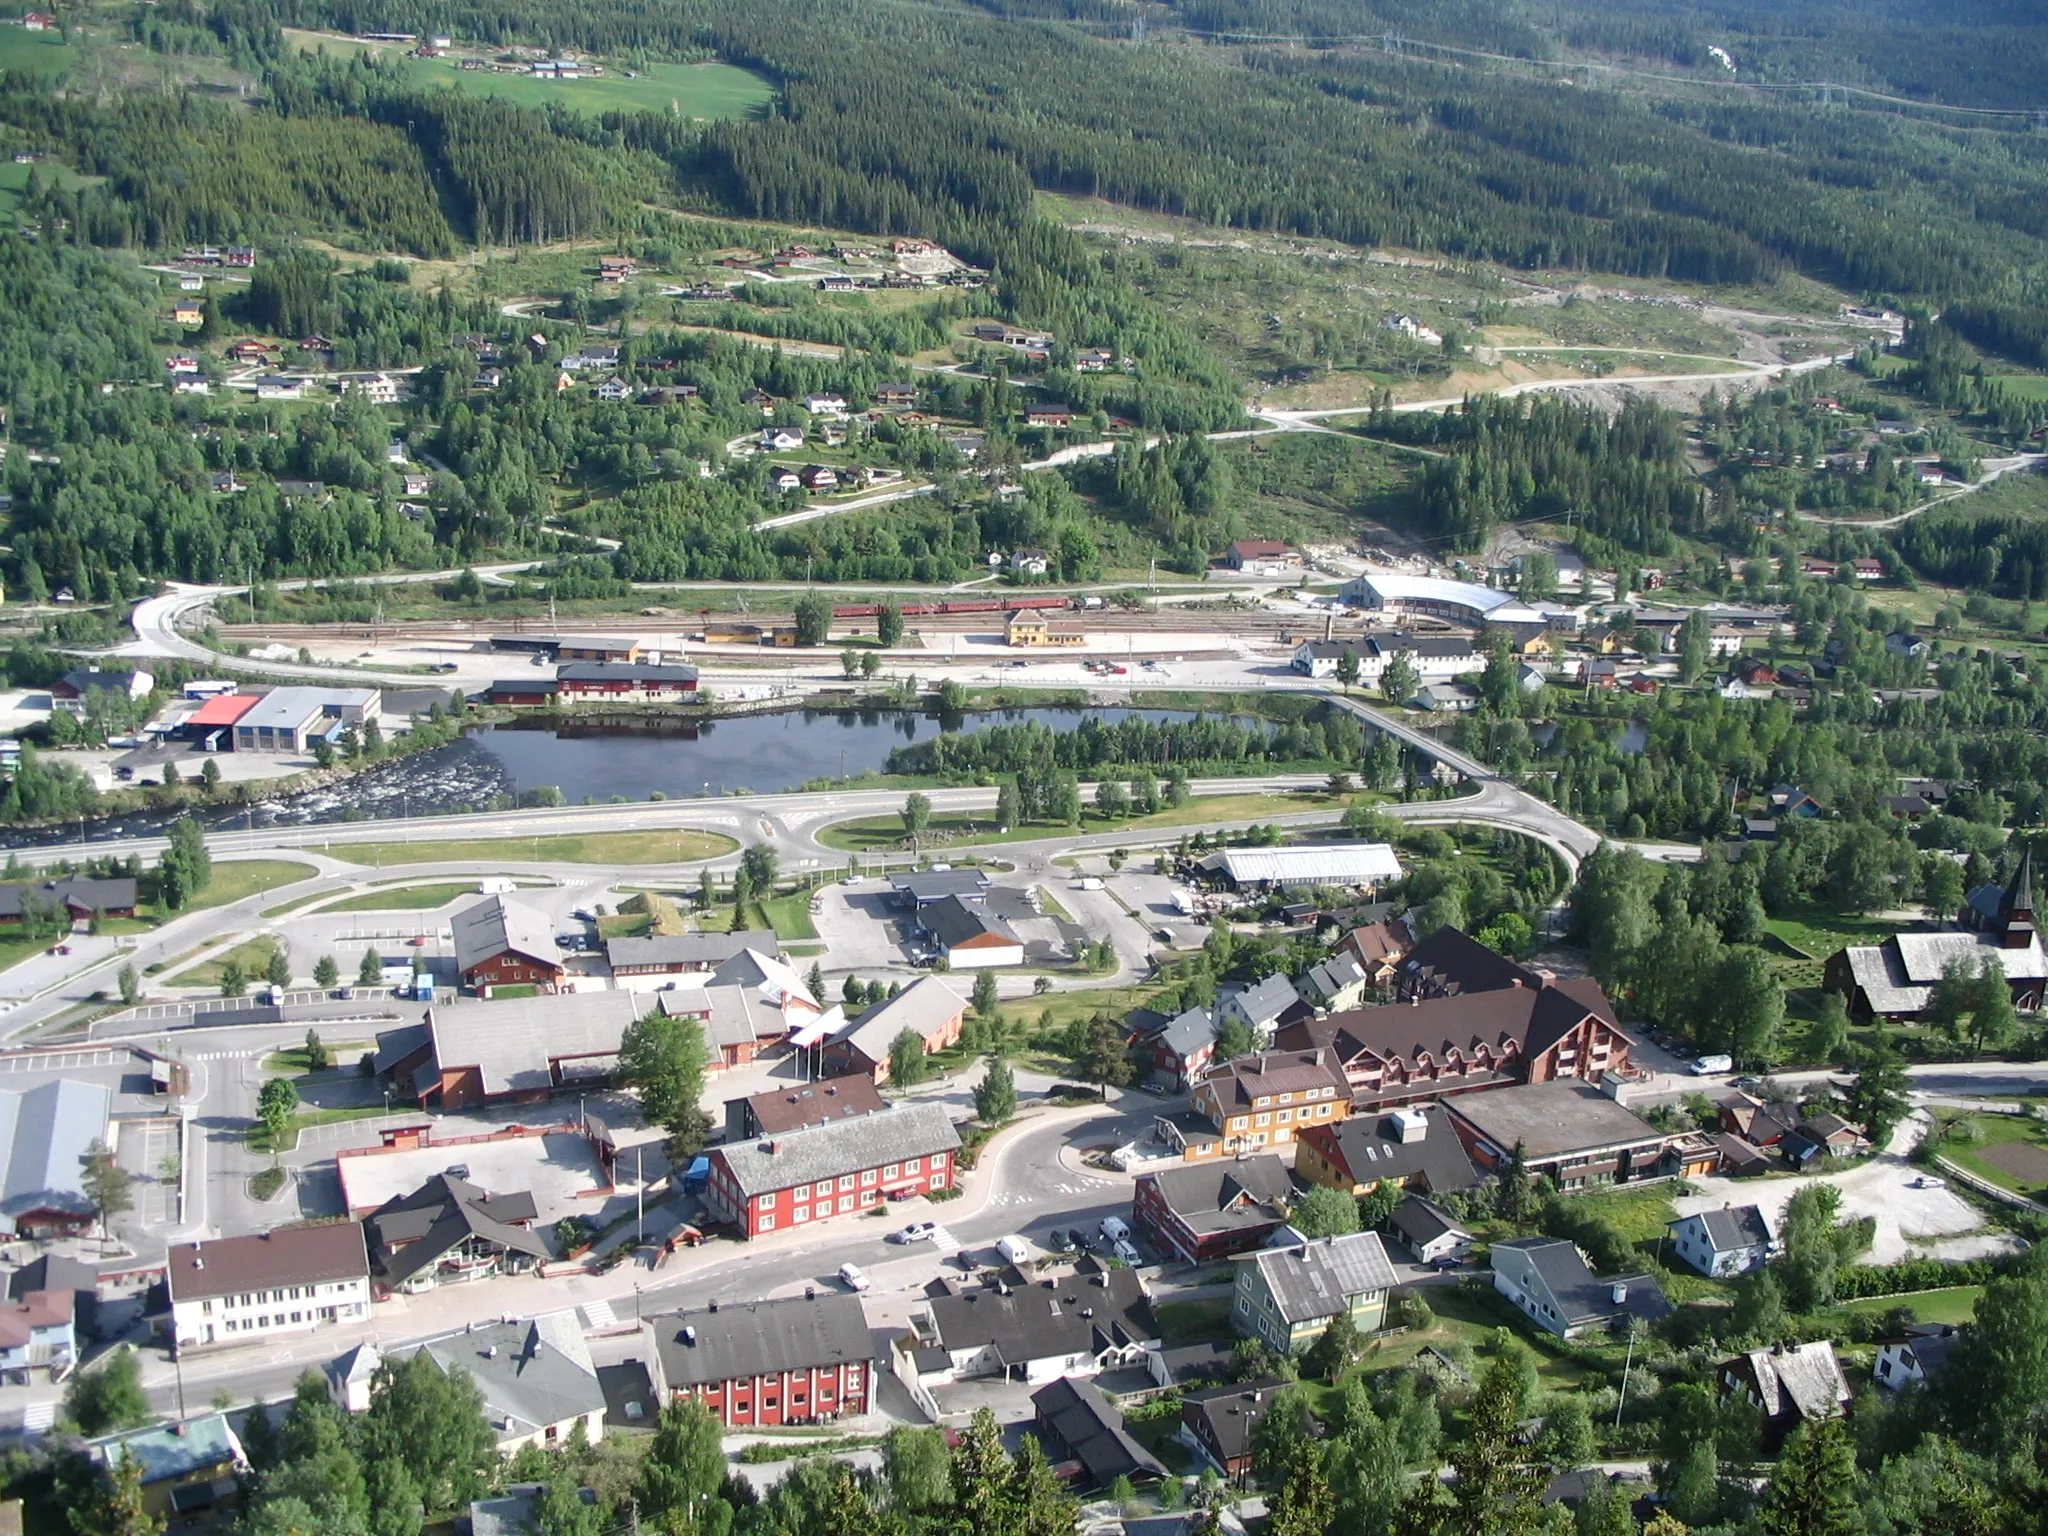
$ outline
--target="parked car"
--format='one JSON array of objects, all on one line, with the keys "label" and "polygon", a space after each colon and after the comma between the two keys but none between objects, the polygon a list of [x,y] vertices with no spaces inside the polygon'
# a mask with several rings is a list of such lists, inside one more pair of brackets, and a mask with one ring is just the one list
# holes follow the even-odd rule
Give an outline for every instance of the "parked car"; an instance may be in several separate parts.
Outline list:
[{"label": "parked car", "polygon": [[1090,1237],[1081,1228],[1073,1228],[1067,1234],[1075,1251],[1084,1252],[1091,1251],[1092,1247]]},{"label": "parked car", "polygon": [[925,1221],[913,1223],[901,1231],[889,1235],[889,1241],[901,1244],[909,1244],[929,1240],[938,1229],[935,1223]]},{"label": "parked car", "polygon": [[838,1277],[852,1292],[862,1292],[869,1288],[871,1283],[868,1278],[858,1266],[850,1261],[841,1265],[838,1271]]}]

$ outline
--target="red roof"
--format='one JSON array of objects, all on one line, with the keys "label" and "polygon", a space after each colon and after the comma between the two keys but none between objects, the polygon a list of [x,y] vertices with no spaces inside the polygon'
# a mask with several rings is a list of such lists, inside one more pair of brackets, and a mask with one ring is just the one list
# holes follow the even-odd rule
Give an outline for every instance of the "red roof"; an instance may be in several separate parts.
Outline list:
[{"label": "red roof", "polygon": [[203,728],[215,728],[231,726],[260,701],[260,695],[227,694],[210,699],[186,721],[188,726]]},{"label": "red roof", "polygon": [[1283,542],[1270,540],[1246,540],[1235,542],[1232,546],[1233,551],[1241,558],[1258,558],[1280,556],[1292,553],[1291,546]]}]

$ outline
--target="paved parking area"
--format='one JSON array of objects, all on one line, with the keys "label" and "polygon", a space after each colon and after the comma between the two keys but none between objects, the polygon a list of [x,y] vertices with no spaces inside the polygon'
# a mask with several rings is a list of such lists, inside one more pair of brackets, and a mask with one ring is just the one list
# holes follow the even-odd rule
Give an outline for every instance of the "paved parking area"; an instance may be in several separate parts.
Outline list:
[{"label": "paved parking area", "polygon": [[866,974],[889,967],[910,970],[902,939],[909,912],[895,904],[886,881],[864,880],[857,886],[836,885],[823,888],[812,920],[827,949],[820,962],[829,972]]},{"label": "paved parking area", "polygon": [[[1756,1204],[1779,1230],[1785,1206],[1798,1190],[1817,1180],[1833,1184],[1841,1193],[1841,1215],[1845,1218],[1873,1217],[1876,1223],[1872,1249],[1857,1262],[1886,1265],[1918,1254],[1957,1260],[2011,1251],[2019,1245],[2012,1235],[1987,1229],[1975,1207],[1947,1187],[1921,1186],[1922,1171],[1893,1152],[1840,1172],[1740,1180],[1716,1177],[1695,1180],[1698,1193],[1677,1198],[1673,1203],[1680,1216],[1728,1205]],[[1917,1136],[1923,1113],[1915,1115],[1899,1135],[1906,1138]]]}]

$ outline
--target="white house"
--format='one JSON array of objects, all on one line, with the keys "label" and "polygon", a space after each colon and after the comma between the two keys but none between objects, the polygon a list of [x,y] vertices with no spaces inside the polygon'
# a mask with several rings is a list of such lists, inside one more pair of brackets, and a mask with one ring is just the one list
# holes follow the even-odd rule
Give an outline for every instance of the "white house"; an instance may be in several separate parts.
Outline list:
[{"label": "white house", "polygon": [[1677,1255],[1700,1273],[1715,1278],[1742,1274],[1762,1267],[1774,1253],[1777,1246],[1766,1215],[1757,1205],[1704,1210],[1668,1223]]},{"label": "white house", "polygon": [[843,397],[836,394],[808,394],[804,400],[804,406],[807,412],[813,415],[840,416],[847,414],[847,402]]},{"label": "white house", "polygon": [[370,1316],[369,1269],[363,1229],[357,1222],[339,1222],[173,1246],[166,1259],[167,1288],[171,1305],[174,1349],[250,1342],[365,1320]]},{"label": "white house", "polygon": [[610,403],[621,403],[631,398],[633,388],[620,378],[614,377],[603,381],[596,387],[596,395],[599,400]]},{"label": "white house", "polygon": [[787,451],[802,447],[804,442],[804,435],[800,429],[784,426],[765,429],[761,434],[759,442],[761,448],[770,451]]},{"label": "white house", "polygon": [[1905,1338],[1881,1344],[1872,1375],[1879,1387],[1898,1391],[1911,1383],[1927,1381],[1943,1367],[1962,1337],[1960,1328],[1952,1324],[1915,1324],[1908,1327]]}]

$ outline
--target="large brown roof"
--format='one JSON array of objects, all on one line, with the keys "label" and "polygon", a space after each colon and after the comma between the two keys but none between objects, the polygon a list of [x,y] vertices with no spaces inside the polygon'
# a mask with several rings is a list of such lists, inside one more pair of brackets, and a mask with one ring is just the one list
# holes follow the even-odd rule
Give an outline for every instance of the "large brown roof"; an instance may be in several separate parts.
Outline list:
[{"label": "large brown roof", "polygon": [[1439,1062],[1454,1048],[1468,1055],[1482,1043],[1497,1052],[1511,1041],[1526,1060],[1541,1054],[1591,1014],[1613,1027],[1614,1011],[1597,983],[1586,978],[1443,996],[1340,1012],[1283,1026],[1276,1034],[1275,1044],[1294,1051],[1325,1048],[1342,1064],[1364,1053],[1413,1063],[1423,1051]]},{"label": "large brown roof", "polygon": [[172,1302],[209,1298],[262,1289],[367,1277],[368,1265],[363,1228],[358,1222],[347,1221],[276,1230],[261,1234],[172,1246],[167,1257],[168,1288]]},{"label": "large brown roof", "polygon": [[1250,1108],[1258,1098],[1291,1093],[1303,1093],[1326,1087],[1335,1088],[1340,1096],[1349,1096],[1345,1077],[1325,1050],[1312,1049],[1303,1051],[1269,1051],[1238,1058],[1209,1071],[1201,1081],[1213,1084],[1223,1108]]},{"label": "large brown roof", "polygon": [[773,1135],[848,1118],[877,1113],[887,1107],[871,1078],[855,1075],[770,1090],[750,1096],[746,1100],[761,1135]]},{"label": "large brown roof", "polygon": [[1397,966],[1405,984],[1418,986],[1426,993],[1474,993],[1504,990],[1519,984],[1532,987],[1538,983],[1537,974],[1483,945],[1459,929],[1444,926],[1417,943]]}]

